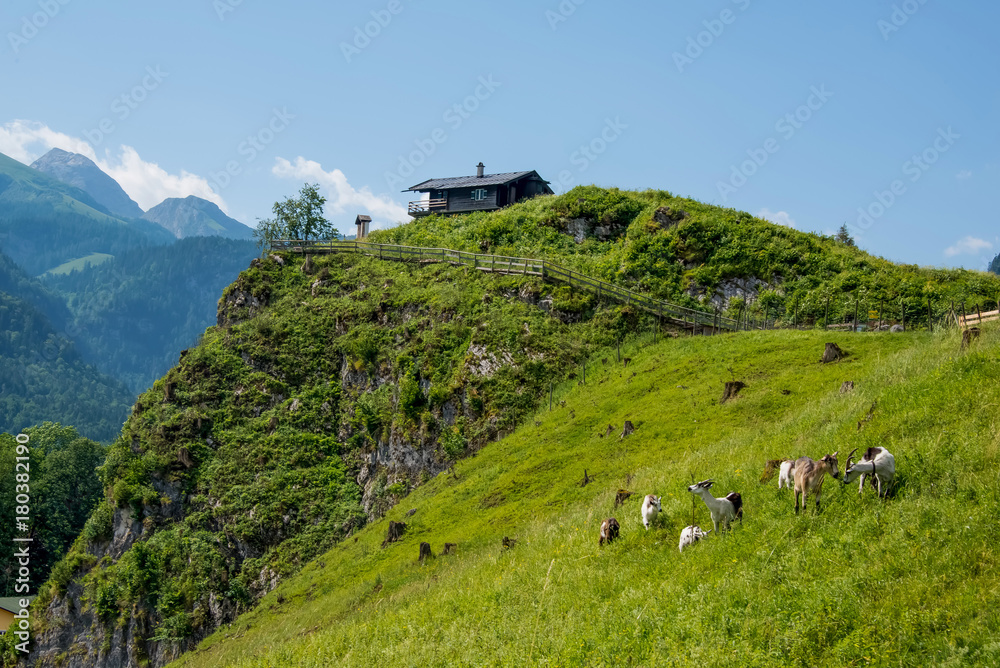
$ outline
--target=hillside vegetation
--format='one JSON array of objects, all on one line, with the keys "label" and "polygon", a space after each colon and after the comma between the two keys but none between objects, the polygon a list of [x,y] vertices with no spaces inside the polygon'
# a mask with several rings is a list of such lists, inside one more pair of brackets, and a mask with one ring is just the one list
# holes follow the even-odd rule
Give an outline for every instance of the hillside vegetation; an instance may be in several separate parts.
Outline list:
[{"label": "hillside vegetation", "polygon": [[[861,666],[994,665],[1000,660],[997,559],[1000,445],[995,426],[1000,334],[991,328],[969,352],[960,352],[957,333],[886,335],[785,331],[673,340],[631,351],[629,367],[593,365],[586,385],[565,386],[552,413],[544,409],[517,432],[422,486],[381,520],[325,554],[264,599],[260,606],[183,658],[176,666],[403,666],[562,665]],[[841,470],[851,448],[888,447],[896,456],[898,483],[890,500],[826,479],[822,512],[794,516],[792,493],[758,481],[766,459],[840,451]],[[712,476],[718,496],[735,489],[743,494],[746,517],[730,536],[716,536],[678,553],[678,532],[692,521],[710,527],[707,508],[685,486]],[[645,493],[663,494],[663,514],[648,533],[641,526],[639,504]],[[622,522],[621,540],[599,549],[598,525],[610,515]],[[827,340],[851,352],[845,361],[824,366],[817,361]],[[719,405],[723,381],[736,377],[748,384],[735,401]],[[409,525],[402,541],[382,547],[389,519]],[[427,541],[438,556],[422,565],[416,561],[420,542]],[[613,508],[618,488],[636,491],[623,508]],[[636,425],[635,433],[619,441],[617,433],[626,418]],[[440,555],[445,542],[458,543],[454,555]],[[839,394],[844,380],[855,380],[853,393]],[[504,535],[518,540],[512,549],[501,548]],[[585,469],[593,482],[581,487]]]},{"label": "hillside vegetation", "polygon": [[429,216],[389,230],[372,232],[370,241],[540,258],[562,263],[586,274],[646,292],[658,298],[693,306],[714,304],[734,315],[744,302],[751,302],[752,312],[790,324],[797,314],[798,322],[821,322],[826,316],[826,303],[830,299],[830,322],[840,322],[853,318],[856,298],[860,303],[860,317],[870,316],[897,320],[905,306],[907,321],[926,322],[928,297],[932,299],[935,319],[949,310],[951,301],[994,308],[1000,298],[1000,277],[986,272],[927,268],[891,262],[831,238],[775,225],[742,212],[706,204],[658,190],[634,192],[585,185],[558,196],[538,197],[493,213],[476,213],[463,216]]},{"label": "hillside vegetation", "polygon": [[[165,665],[217,629],[205,650],[184,660],[208,665],[453,664],[662,664],[674,657],[717,664],[762,665],[788,655],[801,665],[872,660],[891,646],[910,664],[933,657],[989,656],[994,618],[966,603],[990,585],[989,552],[989,528],[954,534],[960,526],[980,527],[995,510],[993,489],[982,475],[996,456],[989,397],[997,376],[996,334],[988,331],[971,352],[959,354],[956,335],[940,330],[889,335],[786,331],[664,341],[649,348],[653,322],[633,309],[530,276],[497,276],[446,264],[400,264],[351,254],[310,258],[280,253],[254,262],[221,296],[216,325],[137,401],[100,474],[105,497],[34,603],[37,666],[61,666],[71,657],[88,666]],[[976,298],[1000,294],[1000,276],[896,266],[844,244],[655,191],[628,193],[590,187],[485,214],[449,219],[432,217],[374,235],[372,240],[541,257],[693,306],[715,299],[732,310],[743,297],[787,320],[786,306],[814,321],[827,294],[848,285],[925,308],[927,299]],[[825,512],[791,519],[791,500],[755,483],[765,458],[842,451],[873,442],[897,450],[901,487],[886,505],[829,487]],[[737,487],[747,498],[747,519],[732,537],[715,537],[680,558],[673,549],[693,506],[685,488],[692,476],[717,478],[721,493]],[[620,486],[638,492],[621,513],[623,540],[598,552],[596,531]],[[639,494],[664,493],[666,518],[652,532],[637,532]],[[458,544],[457,552],[417,567],[417,546],[426,539],[440,555],[444,541]],[[382,548],[386,514],[410,525],[401,543]],[[840,365],[819,365],[823,343],[834,339],[851,354]],[[735,402],[718,405],[723,381],[739,379],[749,385]],[[618,440],[625,419],[636,425],[636,434]],[[843,380],[858,382],[853,394],[837,394]],[[546,394],[563,379],[550,414]],[[617,342],[633,364],[617,366]],[[499,552],[503,536],[517,539],[514,549]],[[879,571],[864,559],[879,555]]]}]

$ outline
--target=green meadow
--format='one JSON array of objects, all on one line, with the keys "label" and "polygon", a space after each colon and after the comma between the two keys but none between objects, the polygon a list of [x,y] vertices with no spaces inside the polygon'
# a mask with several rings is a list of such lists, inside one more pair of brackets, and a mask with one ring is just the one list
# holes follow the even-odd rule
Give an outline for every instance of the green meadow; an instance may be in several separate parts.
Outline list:
[{"label": "green meadow", "polygon": [[[956,330],[892,334],[778,331],[634,342],[621,351],[633,361],[624,369],[612,350],[592,356],[585,376],[556,387],[552,411],[545,405],[509,437],[486,447],[413,491],[381,520],[365,527],[282,583],[255,608],[171,665],[185,668],[291,666],[952,666],[1000,664],[997,569],[999,492],[997,430],[1000,332],[991,327],[965,352]],[[826,477],[820,510],[794,515],[792,493],[760,479],[767,459],[839,452],[841,473],[849,451],[879,445],[895,453],[898,474],[892,495],[886,501]],[[710,529],[709,511],[685,486],[712,477],[717,497],[735,489],[744,496],[745,518],[729,535],[715,535],[679,553],[679,531],[692,522]],[[642,528],[639,507],[646,493],[663,495],[663,512],[649,531]],[[599,548],[598,526],[612,515],[622,524],[620,540]],[[827,341],[837,342],[850,355],[835,364],[818,362]],[[747,386],[735,400],[719,404],[726,380],[742,380]],[[408,525],[402,540],[382,547],[390,519]],[[419,564],[419,545],[427,541],[436,557]],[[619,488],[635,492],[620,508],[613,505]],[[633,435],[619,438],[625,419],[636,425]],[[839,393],[845,380],[855,381],[854,392]],[[444,543],[456,543],[453,554],[442,555]],[[504,536],[517,542],[503,549]]]}]

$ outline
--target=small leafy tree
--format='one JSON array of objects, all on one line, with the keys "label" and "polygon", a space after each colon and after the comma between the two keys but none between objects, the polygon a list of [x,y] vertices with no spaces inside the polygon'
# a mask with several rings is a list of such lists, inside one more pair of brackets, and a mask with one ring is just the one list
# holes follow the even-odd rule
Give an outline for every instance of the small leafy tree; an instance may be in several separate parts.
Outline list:
[{"label": "small leafy tree", "polygon": [[331,224],[322,214],[327,199],[318,192],[318,184],[307,184],[300,189],[298,197],[288,197],[283,201],[275,203],[272,208],[273,218],[259,219],[254,234],[258,247],[263,247],[278,238],[308,240],[333,238],[336,234]]}]

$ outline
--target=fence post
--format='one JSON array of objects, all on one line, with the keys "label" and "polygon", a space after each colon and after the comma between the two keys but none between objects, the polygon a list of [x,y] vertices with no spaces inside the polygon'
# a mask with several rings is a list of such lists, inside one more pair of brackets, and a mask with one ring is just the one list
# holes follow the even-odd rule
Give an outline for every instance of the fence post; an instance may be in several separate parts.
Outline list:
[{"label": "fence post", "polygon": [[826,306],[824,322],[824,329],[828,329],[829,325],[829,310],[830,298],[828,295],[826,302]]},{"label": "fence post", "polygon": [[858,325],[858,318],[859,296],[859,292],[860,291],[856,290],[855,299],[855,307],[853,323],[853,327],[856,333]]},{"label": "fence post", "polygon": [[962,327],[966,326],[966,306],[964,298],[962,301]]},{"label": "fence post", "polygon": [[882,324],[883,320],[884,304],[884,296],[880,301],[879,318],[878,331],[881,331]]}]

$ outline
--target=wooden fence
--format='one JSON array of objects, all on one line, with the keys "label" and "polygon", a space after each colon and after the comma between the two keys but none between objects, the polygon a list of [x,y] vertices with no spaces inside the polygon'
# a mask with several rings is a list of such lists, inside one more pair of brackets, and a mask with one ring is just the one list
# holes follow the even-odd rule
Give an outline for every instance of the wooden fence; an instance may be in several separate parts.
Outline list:
[{"label": "wooden fence", "polygon": [[479,254],[440,248],[415,247],[357,241],[327,241],[271,240],[270,249],[316,254],[354,252],[385,260],[420,262],[446,262],[467,266],[476,270],[493,273],[538,276],[545,280],[560,281],[595,294],[600,299],[610,299],[634,306],[676,325],[703,333],[713,333],[718,331],[765,328],[765,324],[741,319],[737,320],[715,313],[697,310],[662,301],[602,280],[590,277],[562,266],[543,260],[486,254]]}]

